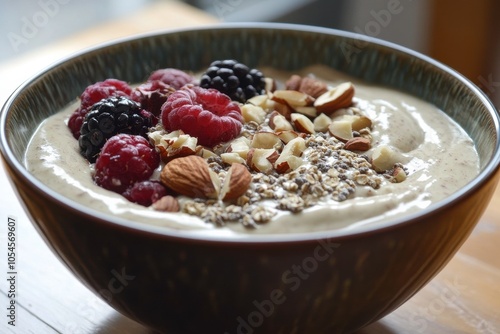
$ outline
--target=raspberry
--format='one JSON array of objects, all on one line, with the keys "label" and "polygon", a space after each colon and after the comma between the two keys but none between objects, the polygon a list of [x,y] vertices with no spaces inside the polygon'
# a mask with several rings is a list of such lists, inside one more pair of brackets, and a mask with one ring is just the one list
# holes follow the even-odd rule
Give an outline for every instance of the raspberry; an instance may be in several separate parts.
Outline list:
[{"label": "raspberry", "polygon": [[151,205],[158,200],[164,196],[168,195],[169,193],[166,188],[161,182],[157,181],[146,180],[144,181],[138,182],[133,185],[125,191],[122,195],[130,201],[147,207]]},{"label": "raspberry", "polygon": [[83,123],[86,115],[88,111],[87,109],[83,109],[79,106],[71,115],[68,121],[68,126],[73,135],[74,138],[77,139],[80,137],[80,130]]},{"label": "raspberry", "polygon": [[84,118],[90,107],[105,98],[113,96],[124,96],[128,97],[131,95],[132,91],[131,87],[125,82],[117,79],[107,79],[88,86],[80,96],[80,105],[70,117],[68,125],[73,135],[77,140],[80,135],[80,129],[83,122]]},{"label": "raspberry", "polygon": [[185,72],[178,69],[172,68],[166,68],[164,69],[160,69],[153,72],[148,79],[148,81],[154,81],[158,80],[163,82],[171,86],[175,89],[179,89],[183,86],[190,83],[194,83],[195,79],[190,75]]},{"label": "raspberry", "polygon": [[254,96],[264,94],[265,92],[265,82],[263,74],[256,69],[251,69],[247,66],[234,60],[213,61],[206,72],[201,76],[200,86],[204,88],[214,88],[227,95],[233,100],[243,103],[248,99]]},{"label": "raspberry", "polygon": [[159,117],[161,111],[161,107],[165,102],[170,94],[174,92],[176,89],[160,80],[154,80],[142,84],[136,88],[132,94],[132,99],[140,103],[142,108],[152,113],[155,117]]},{"label": "raspberry", "polygon": [[110,138],[103,147],[101,153],[97,159],[95,165],[95,171],[94,180],[96,184],[104,188],[121,194],[128,188],[137,182],[143,181],[148,179],[159,165],[160,159],[159,155],[144,137],[136,135],[124,134],[119,134]]},{"label": "raspberry", "polygon": [[88,86],[80,96],[81,104],[81,109],[87,109],[103,99],[113,96],[122,96],[129,97],[132,93],[132,88],[125,82],[120,80],[114,79],[107,79],[103,81],[95,83],[95,84]]},{"label": "raspberry", "polygon": [[205,146],[212,147],[220,143],[228,141],[237,137],[240,133],[243,121],[243,119],[239,105],[231,100],[228,96],[214,89],[206,89],[196,86],[185,86],[185,87],[171,94],[165,103],[162,107],[161,119],[164,127],[167,131],[181,130],[190,135],[198,138],[198,143]]},{"label": "raspberry", "polygon": [[148,112],[141,109],[137,103],[125,97],[109,97],[93,105],[86,115],[80,131],[79,144],[81,154],[91,162],[94,162],[106,140],[118,133],[125,133],[137,135],[141,135],[146,138],[148,130],[153,124],[153,116]]}]

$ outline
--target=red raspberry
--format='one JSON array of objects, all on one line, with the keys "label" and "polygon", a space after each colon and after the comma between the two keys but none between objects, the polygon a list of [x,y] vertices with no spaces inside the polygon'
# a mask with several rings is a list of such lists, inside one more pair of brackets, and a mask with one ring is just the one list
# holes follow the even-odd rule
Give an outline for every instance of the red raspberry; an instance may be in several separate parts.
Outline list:
[{"label": "red raspberry", "polygon": [[132,89],[126,82],[119,80],[111,78],[88,86],[80,96],[81,104],[81,109],[87,109],[96,103],[100,101],[105,98],[113,96],[121,96],[130,97],[132,93]]},{"label": "red raspberry", "polygon": [[89,85],[80,96],[80,105],[70,117],[68,125],[74,137],[78,139],[80,135],[80,129],[86,114],[93,105],[105,98],[113,96],[121,96],[130,97],[132,93],[132,89],[126,82],[115,79],[106,79],[106,80]]},{"label": "red raspberry", "polygon": [[94,180],[96,184],[104,188],[121,194],[134,183],[148,179],[159,165],[160,159],[159,155],[144,137],[137,135],[119,134],[110,138],[103,147],[101,153],[97,159],[95,165],[95,171]]},{"label": "red raspberry", "polygon": [[169,193],[167,189],[161,182],[157,181],[146,180],[144,181],[138,182],[133,185],[124,192],[122,195],[130,201],[147,207],[151,205],[158,200],[164,196],[168,195]]},{"label": "red raspberry", "polygon": [[181,89],[171,94],[163,106],[161,117],[164,128],[168,131],[181,130],[190,135],[198,138],[198,143],[205,146],[212,147],[220,143],[228,141],[237,137],[240,133],[243,121],[243,119],[239,105],[231,100],[228,96],[214,89],[206,89],[196,86],[186,86]]},{"label": "red raspberry", "polygon": [[154,81],[158,80],[163,82],[171,86],[175,89],[179,89],[183,86],[190,83],[194,83],[195,79],[190,75],[185,72],[178,69],[172,68],[166,68],[164,69],[160,69],[153,72],[148,79],[148,81]]},{"label": "red raspberry", "polygon": [[68,126],[73,135],[76,140],[80,137],[80,130],[83,123],[86,115],[88,111],[87,109],[81,109],[81,107],[78,107],[73,113],[70,117],[68,121]]}]

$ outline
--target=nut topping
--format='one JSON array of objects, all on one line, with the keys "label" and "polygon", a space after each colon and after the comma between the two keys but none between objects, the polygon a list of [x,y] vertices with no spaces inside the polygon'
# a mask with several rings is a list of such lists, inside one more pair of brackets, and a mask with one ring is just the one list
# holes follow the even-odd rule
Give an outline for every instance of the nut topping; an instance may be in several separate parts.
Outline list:
[{"label": "nut topping", "polygon": [[350,121],[346,121],[340,120],[342,121],[334,121],[328,126],[328,130],[332,136],[344,142],[347,142],[348,140],[353,138],[353,133],[352,124]]},{"label": "nut topping", "polygon": [[184,134],[181,130],[177,130],[166,134],[161,131],[156,131],[149,134],[149,138],[152,143],[158,150],[160,154],[161,158],[163,162],[168,162],[174,158],[186,156],[194,154],[197,152],[197,138]]},{"label": "nut topping", "polygon": [[327,131],[329,126],[332,122],[332,120],[330,117],[323,113],[320,114],[320,115],[315,118],[313,122],[315,132],[316,131],[321,132],[325,132]]},{"label": "nut topping", "polygon": [[253,137],[250,146],[254,148],[260,148],[280,150],[283,145],[282,141],[281,140],[276,133],[272,132],[258,132],[253,135]]},{"label": "nut topping", "polygon": [[302,132],[308,134],[313,134],[315,133],[314,126],[313,122],[310,119],[303,115],[298,113],[292,113],[291,116],[291,120],[297,131]]},{"label": "nut topping", "polygon": [[220,182],[217,175],[214,176],[206,160],[198,156],[192,155],[190,156],[177,158],[172,160],[164,166],[161,172],[160,177],[161,182],[169,188],[182,195],[194,198],[217,198],[220,187]]},{"label": "nut topping", "polygon": [[270,116],[269,119],[269,125],[271,129],[277,132],[279,131],[288,130],[293,130],[293,126],[291,124],[286,118],[286,117],[281,114],[277,111],[273,111]]},{"label": "nut topping", "polygon": [[180,209],[178,201],[175,197],[168,195],[161,198],[152,204],[152,208],[158,211],[169,212],[178,212]]},{"label": "nut topping", "polygon": [[344,148],[344,149],[352,151],[366,151],[370,149],[371,148],[371,144],[369,139],[362,137],[357,137],[350,139],[345,143]]},{"label": "nut topping", "polygon": [[245,166],[239,163],[234,163],[229,170],[224,180],[221,190],[220,198],[225,201],[229,200],[233,200],[245,194],[248,189],[250,185],[252,180],[252,176],[248,170]]},{"label": "nut topping", "polygon": [[287,81],[285,85],[287,90],[295,90],[309,95],[314,98],[317,98],[328,90],[326,83],[320,80],[310,77],[301,77],[297,75],[292,75]]},{"label": "nut topping", "polygon": [[[355,196],[355,186],[378,188],[384,178],[391,182],[403,182],[407,175],[403,165],[398,161],[399,155],[389,147],[376,147],[371,152],[371,136],[372,122],[353,101],[355,89],[352,83],[346,82],[329,89],[325,83],[312,77],[293,75],[286,81],[285,89],[277,88],[278,83],[268,77],[265,93],[248,99],[241,107],[244,123],[240,136],[230,141],[211,148],[200,146],[191,138],[180,131],[151,133],[150,137],[162,154],[168,157],[160,176],[162,182],[169,188],[181,195],[192,197],[178,202],[173,196],[166,196],[155,204],[155,209],[165,211],[180,211],[199,216],[203,220],[221,226],[231,222],[239,222],[248,228],[255,228],[268,221],[276,214],[276,210],[286,210],[297,213],[325,198],[342,201]],[[275,207],[261,206],[261,200],[273,200]],[[180,158],[179,151],[189,156]],[[360,155],[368,151],[367,155]]]},{"label": "nut topping", "polygon": [[374,169],[379,172],[383,172],[392,168],[393,168],[394,164],[398,162],[397,158],[396,153],[393,149],[388,146],[379,146],[374,149],[372,154],[372,158],[371,162]]},{"label": "nut topping", "polygon": [[330,114],[339,109],[348,107],[352,104],[352,100],[354,96],[355,90],[353,85],[351,82],[347,82],[341,84],[336,87],[329,90],[320,96],[315,100],[314,105],[318,111],[318,112]]},{"label": "nut topping", "polygon": [[314,98],[307,94],[298,91],[290,90],[275,90],[272,95],[272,100],[276,101],[276,102],[289,105],[293,109],[299,107],[312,106],[313,102],[314,102]]},{"label": "nut topping", "polygon": [[276,160],[280,154],[274,149],[254,148],[249,151],[247,157],[247,161],[246,159],[247,164],[252,170],[266,174],[271,173],[273,169],[273,164]]}]

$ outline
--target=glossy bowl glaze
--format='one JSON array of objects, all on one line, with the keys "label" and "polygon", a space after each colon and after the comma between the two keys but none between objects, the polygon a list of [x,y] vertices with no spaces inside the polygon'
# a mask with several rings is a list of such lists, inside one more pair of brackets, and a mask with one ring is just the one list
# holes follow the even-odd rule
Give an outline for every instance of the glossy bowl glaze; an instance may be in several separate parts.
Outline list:
[{"label": "glossy bowl glaze", "polygon": [[[259,23],[216,26],[193,30],[171,31],[139,36],[110,43],[78,54],[54,65],[31,79],[14,92],[4,107],[0,120],[1,150],[7,170],[26,210],[38,230],[55,253],[85,285],[121,313],[146,325],[167,333],[334,333],[351,332],[379,319],[401,305],[433,278],[450,259],[471,232],[487,205],[498,181],[499,151],[499,121],[495,109],[479,89],[454,71],[422,55],[395,45],[358,35],[319,28],[289,25]],[[313,64],[323,64],[372,83],[394,87],[435,104],[460,124],[475,141],[481,161],[481,172],[474,180],[451,196],[416,214],[392,221],[376,228],[367,226],[351,232],[337,231],[242,238],[205,237],[118,219],[83,206],[60,195],[29,174],[23,164],[23,155],[30,138],[40,122],[73,101],[90,84],[113,76],[131,82],[142,82],[153,69],[171,67],[201,71],[213,60],[233,58],[255,67],[270,66],[291,71]]]}]

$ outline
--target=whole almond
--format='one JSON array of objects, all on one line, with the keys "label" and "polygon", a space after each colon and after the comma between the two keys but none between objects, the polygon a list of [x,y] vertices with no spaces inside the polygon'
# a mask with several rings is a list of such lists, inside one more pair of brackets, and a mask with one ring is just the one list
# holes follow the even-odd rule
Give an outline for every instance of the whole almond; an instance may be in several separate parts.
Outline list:
[{"label": "whole almond", "polygon": [[177,158],[167,163],[161,172],[160,179],[163,184],[169,188],[182,195],[194,198],[217,198],[220,187],[217,183],[217,179],[213,177],[212,173],[206,160],[198,156],[192,155],[190,156]]},{"label": "whole almond", "polygon": [[345,143],[344,148],[344,149],[352,151],[366,151],[370,149],[371,148],[371,144],[369,139],[362,137],[355,137],[350,139]]}]

